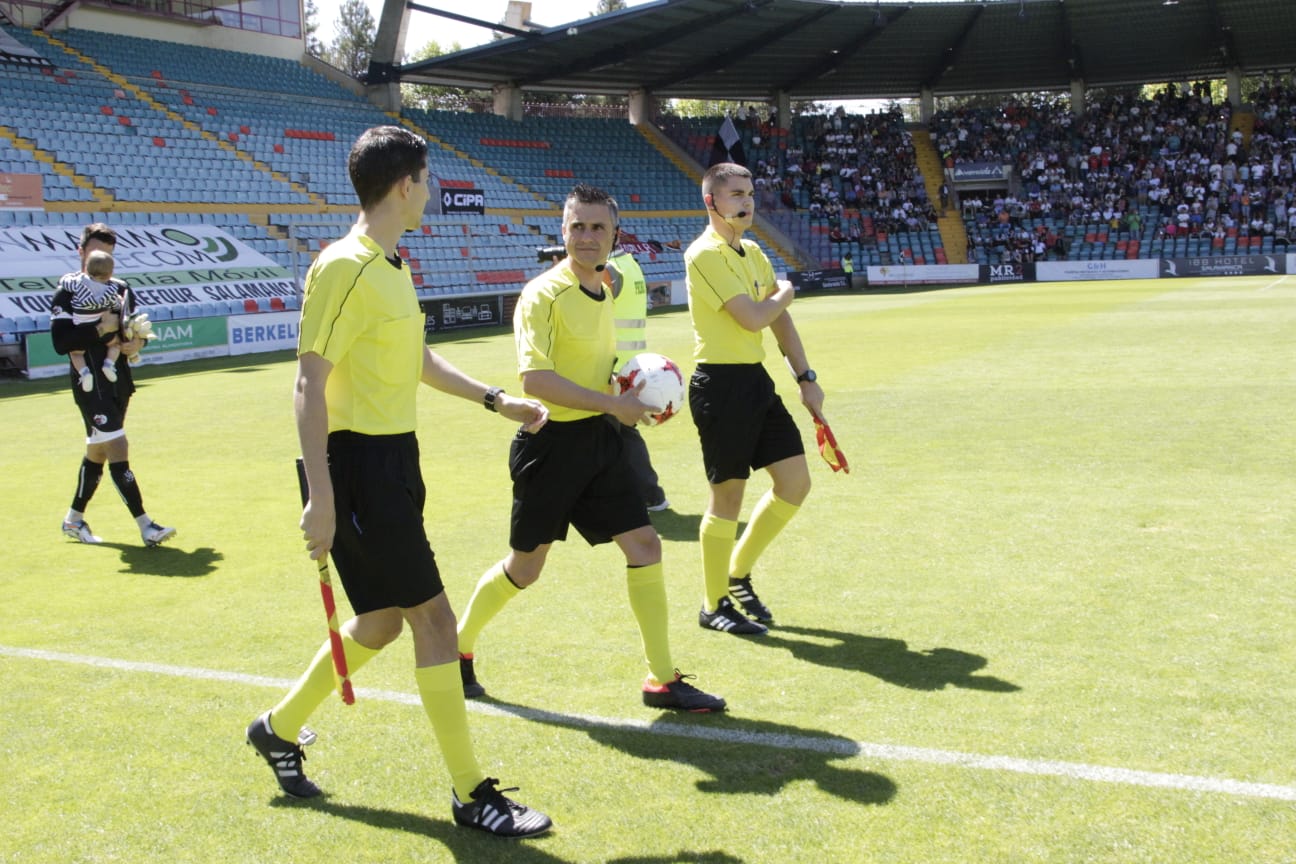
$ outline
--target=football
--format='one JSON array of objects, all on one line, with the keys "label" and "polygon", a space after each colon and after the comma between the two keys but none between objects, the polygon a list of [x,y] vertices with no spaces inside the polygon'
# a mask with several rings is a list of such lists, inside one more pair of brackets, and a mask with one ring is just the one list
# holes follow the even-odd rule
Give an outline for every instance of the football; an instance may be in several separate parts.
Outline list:
[{"label": "football", "polygon": [[681,371],[677,364],[663,355],[647,352],[635,355],[623,365],[617,376],[617,382],[622,393],[635,388],[641,380],[646,382],[638,397],[644,403],[654,408],[642,422],[646,425],[658,425],[665,422],[682,410],[686,394],[686,385]]}]

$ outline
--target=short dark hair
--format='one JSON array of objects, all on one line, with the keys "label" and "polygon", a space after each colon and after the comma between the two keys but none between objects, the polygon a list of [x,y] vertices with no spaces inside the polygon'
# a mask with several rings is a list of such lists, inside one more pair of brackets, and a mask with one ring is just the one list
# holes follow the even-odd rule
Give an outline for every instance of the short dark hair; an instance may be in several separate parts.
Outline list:
[{"label": "short dark hair", "polygon": [[606,191],[598,187],[587,184],[576,184],[567,197],[564,205],[563,222],[565,227],[570,209],[574,204],[597,205],[605,205],[609,210],[612,221],[612,226],[615,230],[619,224],[619,208],[615,199]]},{"label": "short dark hair", "polygon": [[117,241],[117,235],[114,229],[102,222],[96,222],[86,225],[83,229],[78,246],[78,250],[84,250],[89,242],[97,240],[115,248]]},{"label": "short dark hair", "polygon": [[356,141],[351,149],[348,160],[348,171],[362,208],[367,208],[382,201],[397,182],[408,176],[415,178],[427,167],[428,145],[424,139],[402,127],[389,125],[369,128]]},{"label": "short dark hair", "polygon": [[735,163],[721,162],[711,166],[704,174],[701,185],[703,195],[712,194],[716,183],[725,183],[730,179],[735,177],[751,179],[752,175],[749,169]]}]

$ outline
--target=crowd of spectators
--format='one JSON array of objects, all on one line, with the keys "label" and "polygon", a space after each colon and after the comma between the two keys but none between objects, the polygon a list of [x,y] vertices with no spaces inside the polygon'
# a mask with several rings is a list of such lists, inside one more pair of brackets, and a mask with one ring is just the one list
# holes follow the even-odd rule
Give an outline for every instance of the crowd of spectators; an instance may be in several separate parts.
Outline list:
[{"label": "crowd of spectators", "polygon": [[1234,123],[1233,108],[1204,82],[1184,86],[1168,85],[1146,100],[1136,92],[1095,92],[1083,113],[1075,115],[1068,96],[1047,94],[1009,97],[994,107],[964,107],[937,112],[929,124],[932,141],[948,170],[970,165],[1009,165],[1011,178],[995,191],[971,192],[952,180],[942,186],[939,207],[930,200],[917,167],[912,135],[898,106],[868,115],[848,115],[841,107],[829,114],[796,116],[789,132],[777,129],[776,118],[754,109],[740,110],[734,118],[746,141],[761,210],[788,208],[807,213],[812,224],[826,225],[832,242],[868,245],[880,235],[927,231],[958,194],[972,252],[979,247],[1004,260],[1025,261],[1067,257],[1071,238],[1093,234],[1136,244],[1192,237],[1222,249],[1224,239],[1266,238],[1279,248],[1296,235],[1296,91],[1274,84],[1262,84],[1247,105],[1255,125]]},{"label": "crowd of spectators", "polygon": [[917,170],[912,136],[898,107],[868,115],[849,115],[840,107],[830,114],[798,116],[784,148],[766,146],[777,134],[770,121],[751,114],[734,118],[740,127],[746,122],[752,144],[751,162],[759,205],[765,210],[781,207],[808,211],[812,221],[824,220],[833,242],[862,242],[880,232],[926,231],[938,217]]},{"label": "crowd of spectators", "polygon": [[1267,237],[1282,246],[1296,230],[1293,172],[1296,143],[1292,93],[1277,86],[1262,86],[1254,101],[1255,124],[1250,139],[1232,124],[1232,106],[1225,100],[1213,100],[1206,83],[1183,88],[1168,86],[1150,100],[1117,93],[1096,100],[1078,117],[1072,113],[1068,100],[1052,97],[1009,99],[995,109],[962,109],[937,113],[931,125],[934,142],[948,169],[972,163],[1008,164],[1018,180],[1019,195],[966,196],[962,200],[971,246],[992,246],[1001,257],[1024,260],[1046,256],[1066,257],[1066,245],[1059,226],[1080,226],[1138,239],[1189,237],[1221,242],[1226,237]]}]

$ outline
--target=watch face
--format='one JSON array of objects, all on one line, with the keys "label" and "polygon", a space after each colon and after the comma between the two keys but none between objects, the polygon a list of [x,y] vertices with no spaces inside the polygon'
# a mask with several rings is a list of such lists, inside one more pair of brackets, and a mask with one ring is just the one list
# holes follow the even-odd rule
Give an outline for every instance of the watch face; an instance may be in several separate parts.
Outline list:
[{"label": "watch face", "polygon": [[798,377],[798,381],[809,382],[817,382],[817,376],[814,370],[808,370]]}]

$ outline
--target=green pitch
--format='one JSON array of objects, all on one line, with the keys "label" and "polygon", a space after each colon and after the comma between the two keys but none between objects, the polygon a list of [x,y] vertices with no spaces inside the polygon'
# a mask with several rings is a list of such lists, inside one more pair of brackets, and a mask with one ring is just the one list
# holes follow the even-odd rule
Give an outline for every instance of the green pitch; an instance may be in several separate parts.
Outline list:
[{"label": "green pitch", "polygon": [[[615,548],[557,545],[542,580],[497,617],[478,643],[478,674],[496,701],[471,709],[482,767],[554,818],[557,830],[540,840],[509,844],[452,827],[447,780],[415,696],[406,637],[357,675],[358,705],[329,701],[310,722],[319,734],[305,767],[329,794],[313,802],[288,802],[242,739],[244,726],[279,697],[327,635],[314,572],[301,549],[290,396],[294,363],[285,355],[144,369],[130,419],[132,458],[151,515],[180,531],[169,546],[147,551],[106,476],[87,516],[104,546],[77,546],[59,535],[83,441],[64,381],[0,385],[4,614],[0,618],[7,812],[0,861],[15,862],[665,862],[1288,862],[1296,860],[1296,517],[1296,277],[977,287],[943,291],[801,298],[792,306],[853,473],[835,476],[813,455],[814,492],[754,575],[779,624],[765,640],[745,641],[696,627],[702,580],[695,532],[707,498],[689,418],[644,431],[674,510],[653,517],[663,537],[676,662],[731,703],[727,717],[661,716],[638,703],[644,666]],[[419,399],[429,526],[453,604],[461,610],[480,574],[506,552],[508,422],[426,388]],[[498,329],[435,345],[454,364],[514,392],[511,337]],[[691,366],[686,312],[653,316],[649,347]],[[781,393],[795,397],[788,373],[775,368]],[[753,479],[747,509],[768,483]]]}]

